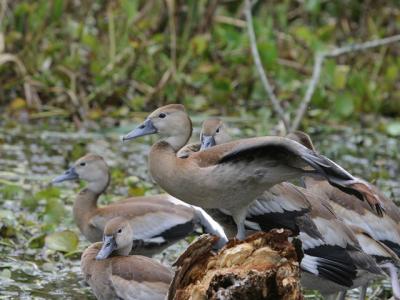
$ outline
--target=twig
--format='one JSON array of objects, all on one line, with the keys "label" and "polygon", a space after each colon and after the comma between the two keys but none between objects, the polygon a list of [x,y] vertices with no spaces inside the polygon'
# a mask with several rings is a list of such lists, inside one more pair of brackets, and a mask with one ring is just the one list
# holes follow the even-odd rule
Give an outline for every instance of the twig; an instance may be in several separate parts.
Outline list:
[{"label": "twig", "polygon": [[319,81],[321,71],[324,58],[324,56],[322,53],[318,53],[315,58],[315,59],[312,76],[306,92],[304,97],[298,109],[296,114],[295,119],[290,129],[291,132],[295,131],[298,128],[301,121],[303,117],[314,92]]},{"label": "twig", "polygon": [[257,44],[253,25],[251,9],[252,8],[252,4],[250,0],[245,0],[245,13],[247,25],[248,33],[250,40],[251,49],[254,62],[260,78],[263,86],[268,95],[272,105],[275,112],[281,119],[287,132],[290,128],[289,121],[286,117],[282,108],[280,105],[279,101],[275,95],[272,87],[269,82],[264,69],[262,65],[259,53],[257,48]]},{"label": "twig", "polygon": [[175,9],[176,9],[174,0],[166,0],[167,5],[168,9],[169,18],[170,26],[170,36],[171,34],[170,47],[172,64],[172,68],[171,69],[174,76],[176,72],[177,60],[177,36],[176,32],[175,13]]},{"label": "twig", "polygon": [[214,17],[214,21],[218,23],[230,25],[240,28],[245,28],[246,26],[246,22],[240,19],[238,19],[226,16],[220,15],[218,15]]},{"label": "twig", "polygon": [[334,48],[333,50],[322,52],[316,54],[315,59],[312,76],[310,81],[305,95],[297,111],[295,119],[290,129],[291,132],[297,130],[311,100],[316,88],[319,81],[322,66],[325,58],[330,58],[353,52],[365,50],[397,42],[400,42],[400,35],[393,36],[381,39],[373,40],[358,44],[353,44],[338,48]]}]

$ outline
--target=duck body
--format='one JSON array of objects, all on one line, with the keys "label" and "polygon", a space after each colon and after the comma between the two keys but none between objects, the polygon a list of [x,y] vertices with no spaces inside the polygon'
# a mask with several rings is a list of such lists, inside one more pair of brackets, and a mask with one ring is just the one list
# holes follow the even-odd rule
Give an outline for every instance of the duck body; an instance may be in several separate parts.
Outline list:
[{"label": "duck body", "polygon": [[[298,167],[289,166],[279,163],[279,159],[274,157],[270,160],[260,159],[250,154],[247,160],[235,160],[232,148],[236,146],[234,142],[224,145],[214,147],[213,155],[208,155],[208,150],[194,153],[187,159],[178,158],[172,147],[163,142],[159,142],[153,146],[149,155],[149,166],[151,175],[156,182],[170,194],[186,202],[206,208],[223,208],[235,211],[238,207],[247,206],[250,195],[256,197],[263,193],[265,189],[285,180],[291,179],[302,174],[301,161],[293,161]],[[261,144],[275,142],[275,139],[266,139],[265,141],[249,140],[249,144],[256,142]],[[192,180],[195,175],[196,180]]]},{"label": "duck body", "polygon": [[[301,282],[306,288],[322,290],[323,294],[330,294],[345,291],[350,288],[362,285],[369,280],[382,274],[373,257],[377,253],[388,253],[378,247],[381,251],[368,251],[374,241],[365,242],[365,238],[359,240],[354,230],[338,219],[327,198],[311,191],[288,183],[280,183],[266,190],[261,197],[257,197],[248,208],[245,222],[247,229],[268,231],[274,228],[283,228],[290,229],[301,240],[304,253],[304,257],[301,262],[302,275]],[[227,136],[222,130],[216,130],[216,126],[207,120],[203,124],[201,136],[212,145],[219,144],[216,138],[220,135]],[[218,211],[213,210],[213,215],[221,222],[229,236],[231,233],[232,222],[222,209]],[[182,152],[189,156],[199,147],[193,147],[189,149],[184,148]],[[205,127],[208,131],[208,136],[204,138]],[[353,199],[356,204],[363,203]]]},{"label": "duck body", "polygon": [[117,217],[108,221],[104,229],[104,242],[97,242],[88,247],[83,253],[81,259],[81,269],[85,280],[90,286],[97,299],[104,300],[113,299],[140,300],[144,299],[155,300],[165,299],[169,285],[172,279],[172,272],[167,268],[153,259],[138,255],[128,255],[132,245],[132,229],[127,220],[121,217]]},{"label": "duck body", "polygon": [[93,192],[84,189],[78,195],[73,208],[74,216],[75,221],[83,235],[91,242],[100,241],[106,224],[110,220],[118,216],[122,216],[130,220],[131,226],[136,229],[132,238],[134,242],[134,253],[150,256],[160,252],[167,247],[190,234],[194,231],[196,224],[194,211],[190,207],[174,204],[169,200],[170,196],[166,194],[146,197],[137,197],[125,199],[121,203],[115,202],[110,205],[102,207],[93,206],[89,208],[85,207],[80,203],[94,198]]},{"label": "duck body", "polygon": [[190,119],[182,105],[172,104],[160,108],[151,113],[145,121],[135,129],[126,135],[122,140],[130,140],[141,136],[158,133],[161,139],[153,145],[149,154],[149,169],[152,177],[163,189],[173,196],[185,202],[205,208],[223,208],[230,211],[238,227],[238,238],[243,239],[245,235],[244,222],[248,205],[270,187],[281,182],[300,177],[305,174],[318,174],[326,178],[330,183],[356,195],[361,199],[366,200],[379,211],[380,207],[372,193],[366,189],[361,192],[352,185],[361,185],[351,175],[342,168],[328,159],[318,154],[295,141],[282,137],[263,137],[243,139],[216,146],[190,155],[186,158],[177,157],[178,151],[184,147],[190,138],[192,129]]},{"label": "duck body", "polygon": [[[222,228],[199,208],[188,205],[177,199],[167,194],[156,195],[152,196],[134,197],[115,202],[107,206],[97,207],[97,201],[109,184],[108,166],[100,156],[92,154],[88,154],[77,161],[71,171],[55,178],[55,182],[80,178],[88,182],[87,186],[78,193],[74,202],[73,211],[74,220],[82,233],[89,241],[94,242],[101,241],[104,229],[107,222],[116,217],[125,217],[134,229],[132,238],[134,253],[150,256],[159,253],[164,249],[179,240],[194,232],[195,228],[201,226],[208,232],[220,236],[220,246],[227,240]],[[76,172],[75,177],[69,174]]]},{"label": "duck body", "polygon": [[164,299],[167,293],[169,285],[172,279],[172,274],[166,267],[147,257],[138,255],[132,256],[117,256],[104,260],[95,260],[97,255],[102,246],[101,241],[93,244],[82,253],[81,267],[85,280],[90,286],[97,299],[105,300],[114,299],[135,299],[139,300],[146,299],[153,300]]}]

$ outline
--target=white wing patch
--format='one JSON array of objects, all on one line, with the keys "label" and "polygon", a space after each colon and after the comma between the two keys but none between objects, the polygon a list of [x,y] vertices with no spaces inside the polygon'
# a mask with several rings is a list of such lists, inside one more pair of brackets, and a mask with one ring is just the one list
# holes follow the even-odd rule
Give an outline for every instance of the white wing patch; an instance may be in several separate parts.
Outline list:
[{"label": "white wing patch", "polygon": [[228,242],[228,239],[226,235],[222,226],[218,223],[209,215],[201,208],[196,206],[192,206],[195,212],[196,220],[199,224],[205,228],[206,232],[215,235],[219,237],[219,239],[216,246],[220,248]]},{"label": "white wing patch", "polygon": [[265,191],[262,196],[253,201],[249,207],[248,212],[248,217],[255,216],[270,213],[282,213],[285,211],[300,211],[306,208],[303,203],[298,203],[293,199],[289,196],[276,195],[270,192]]},{"label": "white wing patch", "polygon": [[304,256],[301,262],[300,266],[302,269],[307,271],[313,274],[318,275],[319,273],[317,268],[318,266],[318,258],[304,254]]},{"label": "white wing patch", "polygon": [[135,217],[134,219],[130,220],[130,223],[134,232],[133,239],[141,239],[143,240],[150,239],[161,234],[165,231],[177,225],[187,223],[190,219],[180,215],[163,212],[156,212],[154,213],[149,213],[142,216]]},{"label": "white wing patch", "polygon": [[362,250],[366,253],[370,255],[374,255],[391,258],[391,254],[387,252],[385,248],[378,242],[371,238],[362,234],[356,234],[356,237],[361,246]]},{"label": "white wing patch", "polygon": [[302,231],[301,231],[298,236],[302,243],[303,250],[305,250],[315,248],[319,246],[327,244],[321,239],[319,239],[313,238],[306,233]]}]

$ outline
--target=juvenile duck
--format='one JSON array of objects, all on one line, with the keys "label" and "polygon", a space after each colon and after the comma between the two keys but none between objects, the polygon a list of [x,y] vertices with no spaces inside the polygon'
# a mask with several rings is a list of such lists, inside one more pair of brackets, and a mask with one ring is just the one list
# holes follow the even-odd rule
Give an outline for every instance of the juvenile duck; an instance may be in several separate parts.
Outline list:
[{"label": "juvenile duck", "polygon": [[229,211],[238,227],[237,237],[242,240],[245,236],[244,222],[249,204],[267,189],[278,183],[300,177],[305,174],[318,174],[324,177],[332,184],[365,200],[380,213],[381,206],[374,194],[350,174],[333,162],[298,143],[284,137],[263,137],[238,140],[213,147],[193,154],[186,158],[177,158],[177,153],[189,140],[192,130],[191,121],[183,106],[178,104],[172,104],[160,108],[151,113],[143,123],[124,137],[124,141],[151,134],[159,134],[161,139],[153,145],[149,154],[149,169],[154,180],[165,190],[172,195],[186,202],[206,208],[222,208]]},{"label": "juvenile duck", "polygon": [[216,222],[200,208],[188,205],[166,194],[150,196],[135,197],[115,202],[107,206],[97,207],[97,200],[105,191],[110,181],[109,168],[101,156],[93,154],[87,154],[81,158],[69,169],[63,174],[53,179],[53,184],[68,180],[84,180],[88,185],[77,194],[73,207],[73,217],[83,235],[91,242],[101,241],[106,223],[113,218],[119,216],[126,218],[134,230],[132,237],[135,253],[146,255],[152,255],[160,252],[165,248],[193,232],[196,226],[203,226],[207,232],[221,237],[217,246],[220,247],[228,241],[220,225]]},{"label": "juvenile duck", "polygon": [[83,253],[81,259],[81,270],[84,276],[85,280],[90,286],[97,299],[102,299],[106,300],[113,299],[140,300],[144,299],[155,300],[164,299],[167,294],[169,285],[172,279],[172,274],[170,270],[156,261],[147,257],[136,255],[128,256],[132,247],[132,237],[134,234],[129,221],[121,217],[116,217],[108,222],[105,227],[104,232],[103,242],[97,242],[88,247]]}]

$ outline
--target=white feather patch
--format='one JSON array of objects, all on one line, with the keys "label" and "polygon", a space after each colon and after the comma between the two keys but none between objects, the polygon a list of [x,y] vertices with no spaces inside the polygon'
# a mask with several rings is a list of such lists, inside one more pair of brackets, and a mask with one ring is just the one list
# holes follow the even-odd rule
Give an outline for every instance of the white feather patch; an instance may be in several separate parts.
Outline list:
[{"label": "white feather patch", "polygon": [[191,220],[181,215],[176,214],[174,215],[170,213],[164,212],[158,212],[154,213],[149,213],[135,218],[130,220],[130,223],[134,232],[133,239],[143,239],[141,240],[150,239],[161,234],[165,231],[180,224],[186,223]]},{"label": "white feather patch", "polygon": [[302,260],[300,265],[302,269],[307,271],[313,274],[317,275],[319,274],[318,271],[317,266],[318,268],[318,258],[304,254],[304,256]]},{"label": "white feather patch", "polygon": [[319,239],[313,238],[306,233],[304,232],[300,232],[298,236],[302,243],[302,246],[304,250],[315,248],[322,245],[326,244],[323,240]]}]

